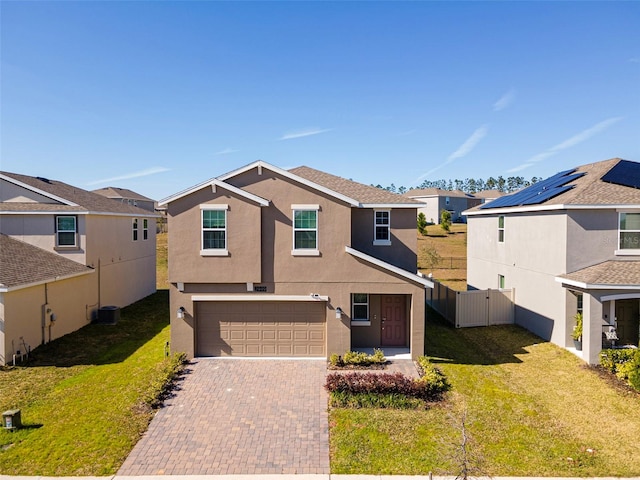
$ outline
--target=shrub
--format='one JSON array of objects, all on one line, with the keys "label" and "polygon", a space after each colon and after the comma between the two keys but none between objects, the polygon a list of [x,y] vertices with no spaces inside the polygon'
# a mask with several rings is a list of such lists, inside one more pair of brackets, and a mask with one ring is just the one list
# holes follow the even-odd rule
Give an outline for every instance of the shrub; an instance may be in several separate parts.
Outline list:
[{"label": "shrub", "polygon": [[423,401],[419,399],[400,394],[387,394],[365,393],[352,394],[345,392],[336,391],[331,393],[330,398],[330,406],[337,408],[384,408],[407,409],[415,409],[423,406]]},{"label": "shrub", "polygon": [[572,338],[577,341],[580,341],[582,337],[583,331],[583,317],[581,312],[575,314],[574,319],[576,320],[576,324],[573,329],[572,334]]},{"label": "shrub", "polygon": [[343,364],[343,362],[341,358],[338,354],[334,353],[335,354],[331,354],[329,360],[330,364],[334,366],[342,366]]},{"label": "shrub", "polygon": [[601,351],[600,356],[601,365],[610,372],[615,374],[619,379],[627,381],[630,386],[639,391],[640,391],[640,350],[634,349],[608,349]]},{"label": "shrub", "polygon": [[369,355],[363,352],[359,352],[349,351],[344,354],[343,359],[344,364],[361,365],[371,363],[369,360]]},{"label": "shrub", "polygon": [[429,361],[429,359],[425,356],[418,357],[418,365],[421,370],[421,376],[418,381],[424,384],[423,388],[427,391],[429,398],[440,398],[442,394],[451,389],[451,386],[443,372]]},{"label": "shrub", "polygon": [[374,353],[372,355],[362,352],[347,351],[342,357],[334,353],[330,356],[329,363],[333,366],[342,367],[350,365],[365,366],[376,364],[383,364],[387,361],[382,350],[378,349],[374,349]]}]

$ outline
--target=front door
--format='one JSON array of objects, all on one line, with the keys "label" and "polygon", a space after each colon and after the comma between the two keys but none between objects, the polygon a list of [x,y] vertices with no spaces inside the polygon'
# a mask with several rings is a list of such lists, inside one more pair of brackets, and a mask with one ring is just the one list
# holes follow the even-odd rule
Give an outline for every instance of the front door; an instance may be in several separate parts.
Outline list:
[{"label": "front door", "polygon": [[636,299],[630,299],[626,300],[617,300],[615,307],[616,322],[617,324],[618,345],[634,345],[638,346],[639,337],[640,309],[640,300]]},{"label": "front door", "polygon": [[381,308],[382,312],[381,325],[381,346],[406,346],[407,343],[406,338],[406,301],[404,295],[383,295],[381,298]]}]

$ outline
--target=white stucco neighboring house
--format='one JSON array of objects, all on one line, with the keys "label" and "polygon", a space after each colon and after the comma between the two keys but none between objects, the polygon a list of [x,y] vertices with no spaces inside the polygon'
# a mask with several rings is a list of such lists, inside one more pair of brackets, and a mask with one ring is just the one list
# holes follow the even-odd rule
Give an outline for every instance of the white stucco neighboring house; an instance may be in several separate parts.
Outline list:
[{"label": "white stucco neighboring house", "polygon": [[427,221],[436,224],[440,224],[440,215],[443,209],[449,211],[453,222],[461,223],[465,222],[465,217],[461,214],[466,210],[480,204],[482,200],[462,191],[458,190],[449,191],[436,188],[430,188],[426,189],[414,189],[410,190],[403,195],[424,204],[424,206],[418,208],[418,214],[423,212]]},{"label": "white stucco neighboring house", "polygon": [[[468,223],[468,286],[469,290],[492,288],[516,288],[516,322],[545,339],[571,350],[591,364],[599,363],[599,353],[603,347],[629,345],[638,347],[640,307],[640,163],[615,158],[564,171],[520,191],[466,211]],[[582,350],[575,349],[572,334],[577,312],[582,313],[584,320]],[[618,340],[611,340],[613,331]]]},{"label": "white stucco neighboring house", "polygon": [[11,362],[13,357],[80,328],[89,323],[102,306],[124,307],[154,292],[156,288],[156,214],[56,180],[0,171],[0,365]]}]

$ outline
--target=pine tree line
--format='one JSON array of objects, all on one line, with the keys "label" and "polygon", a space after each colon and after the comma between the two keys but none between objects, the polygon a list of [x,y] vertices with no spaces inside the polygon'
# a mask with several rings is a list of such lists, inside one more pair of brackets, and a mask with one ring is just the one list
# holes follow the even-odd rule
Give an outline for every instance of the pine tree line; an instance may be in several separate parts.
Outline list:
[{"label": "pine tree line", "polygon": [[[505,178],[499,175],[497,178],[489,177],[486,181],[482,178],[476,179],[471,178],[450,180],[441,179],[433,181],[431,180],[426,180],[416,187],[420,189],[435,188],[451,191],[456,190],[460,190],[466,193],[473,194],[485,190],[495,190],[506,193],[511,193],[531,185],[541,180],[541,178],[535,176],[528,180],[521,176],[512,176]],[[396,187],[393,183],[385,188],[379,184],[375,186],[395,193],[402,194],[415,187],[407,188],[403,186]]]}]

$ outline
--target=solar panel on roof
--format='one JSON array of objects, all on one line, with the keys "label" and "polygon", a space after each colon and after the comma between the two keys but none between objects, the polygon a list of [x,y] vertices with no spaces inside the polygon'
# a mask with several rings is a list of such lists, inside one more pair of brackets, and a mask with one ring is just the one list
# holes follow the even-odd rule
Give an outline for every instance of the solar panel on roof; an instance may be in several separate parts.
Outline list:
[{"label": "solar panel on roof", "polygon": [[546,179],[536,183],[516,193],[502,197],[482,205],[480,208],[484,209],[525,205],[532,205],[539,204],[569,190],[574,187],[566,184],[571,182],[584,175],[584,173],[573,173],[577,169],[571,169],[556,174]]},{"label": "solar panel on roof", "polygon": [[634,188],[640,189],[640,163],[625,160],[621,160],[602,177],[601,180],[606,182]]}]

